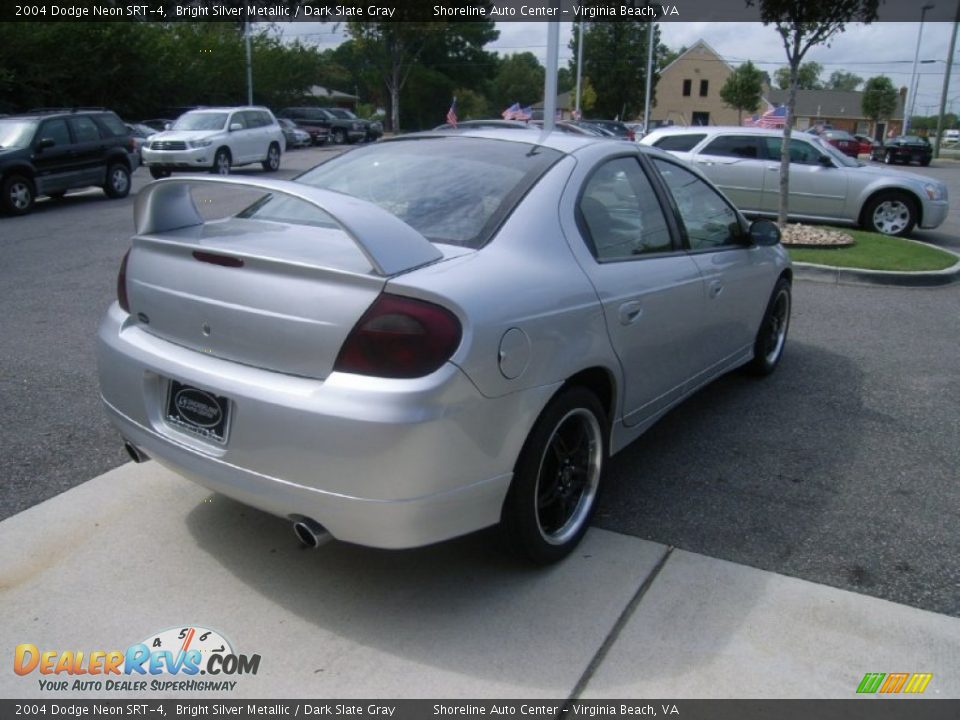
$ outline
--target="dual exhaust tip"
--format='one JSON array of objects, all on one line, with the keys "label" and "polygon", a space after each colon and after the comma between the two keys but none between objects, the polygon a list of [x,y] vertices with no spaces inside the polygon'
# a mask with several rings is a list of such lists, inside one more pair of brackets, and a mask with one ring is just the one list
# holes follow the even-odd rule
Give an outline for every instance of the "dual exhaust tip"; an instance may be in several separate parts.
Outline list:
[{"label": "dual exhaust tip", "polygon": [[[309,518],[300,518],[293,523],[293,531],[305,548],[316,549],[332,540],[331,534],[319,523]],[[145,452],[129,441],[125,440],[123,444],[125,450],[133,462],[140,464],[149,461],[149,457]]]}]

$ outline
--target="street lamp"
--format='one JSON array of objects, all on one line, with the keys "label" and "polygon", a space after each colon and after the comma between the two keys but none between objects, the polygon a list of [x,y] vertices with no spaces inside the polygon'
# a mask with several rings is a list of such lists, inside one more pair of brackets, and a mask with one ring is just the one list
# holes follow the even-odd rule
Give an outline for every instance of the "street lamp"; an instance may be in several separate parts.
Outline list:
[{"label": "street lamp", "polygon": [[921,17],[916,48],[911,77],[910,89],[911,95],[909,105],[905,107],[902,134],[907,136],[909,127],[916,95],[916,90],[914,86],[915,81],[916,83],[920,48],[925,15],[927,11],[936,7],[931,3],[927,3],[921,9]]}]

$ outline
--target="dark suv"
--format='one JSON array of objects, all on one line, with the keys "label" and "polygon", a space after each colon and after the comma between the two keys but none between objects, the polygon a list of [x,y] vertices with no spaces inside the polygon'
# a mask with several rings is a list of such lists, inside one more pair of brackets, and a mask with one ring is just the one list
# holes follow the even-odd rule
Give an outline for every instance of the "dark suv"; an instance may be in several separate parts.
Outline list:
[{"label": "dark suv", "polygon": [[127,197],[130,189],[132,139],[125,125],[113,112],[102,110],[78,110],[44,110],[0,118],[0,184],[2,191],[0,206],[6,212],[19,215],[30,211],[37,196],[61,197],[70,189],[92,186],[101,186],[109,198]]},{"label": "dark suv", "polygon": [[308,131],[313,127],[319,130],[327,129],[329,140],[336,144],[353,143],[366,138],[367,132],[366,122],[359,119],[339,117],[328,108],[308,107],[293,107],[284,109],[277,113],[277,117],[291,119]]}]

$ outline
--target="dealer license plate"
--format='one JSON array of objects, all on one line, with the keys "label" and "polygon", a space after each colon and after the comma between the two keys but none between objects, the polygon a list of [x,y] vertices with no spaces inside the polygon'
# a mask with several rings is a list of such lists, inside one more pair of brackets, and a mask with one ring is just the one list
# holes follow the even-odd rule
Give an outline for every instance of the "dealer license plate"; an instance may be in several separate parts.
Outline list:
[{"label": "dealer license plate", "polygon": [[165,418],[168,423],[176,428],[205,439],[222,444],[226,443],[230,404],[228,399],[198,388],[171,381],[167,400]]}]

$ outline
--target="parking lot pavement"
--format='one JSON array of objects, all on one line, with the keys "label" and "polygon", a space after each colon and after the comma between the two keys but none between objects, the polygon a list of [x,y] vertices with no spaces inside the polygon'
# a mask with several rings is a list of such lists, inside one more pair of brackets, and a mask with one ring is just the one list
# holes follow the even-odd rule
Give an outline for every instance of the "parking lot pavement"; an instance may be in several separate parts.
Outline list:
[{"label": "parking lot pavement", "polygon": [[[933,672],[925,697],[959,698],[960,620],[716,560],[596,528],[568,560],[550,568],[534,568],[503,558],[488,532],[416,551],[388,552],[332,543],[315,552],[298,549],[288,523],[210,494],[152,463],[121,467],[0,523],[0,546],[17,549],[0,556],[1,648],[30,642],[42,650],[114,650],[149,640],[167,628],[203,627],[220,631],[238,654],[261,656],[257,674],[193,676],[193,680],[237,682],[231,689],[208,693],[173,689],[41,691],[40,682],[62,676],[16,675],[8,663],[0,675],[0,697],[61,699],[87,697],[210,697],[444,698],[769,697],[852,698],[866,672]],[[163,675],[152,679],[173,683],[191,678]],[[69,684],[105,678],[65,676]]]}]

